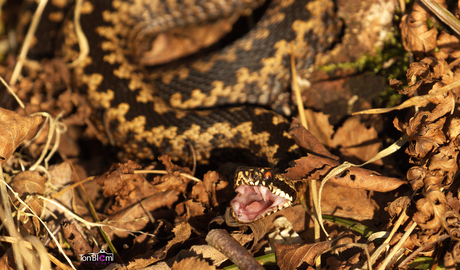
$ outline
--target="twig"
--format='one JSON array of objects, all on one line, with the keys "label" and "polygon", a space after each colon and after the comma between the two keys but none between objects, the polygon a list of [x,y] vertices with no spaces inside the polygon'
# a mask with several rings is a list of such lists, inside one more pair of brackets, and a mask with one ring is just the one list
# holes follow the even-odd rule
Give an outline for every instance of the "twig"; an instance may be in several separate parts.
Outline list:
[{"label": "twig", "polygon": [[75,34],[76,34],[80,50],[80,52],[77,58],[73,62],[69,64],[69,67],[72,68],[77,66],[84,61],[89,53],[90,48],[89,47],[88,41],[82,29],[80,21],[81,9],[83,4],[83,0],[77,0],[76,3],[74,12],[74,16]]},{"label": "twig", "polygon": [[[295,65],[295,60],[293,50],[291,53],[291,69],[293,89],[296,97],[298,112],[299,110],[299,116],[301,124],[308,130],[308,125],[305,114],[305,110],[303,104],[301,96],[300,89],[297,83],[297,75]],[[317,180],[313,179],[310,183],[310,192],[312,199],[313,203],[313,207],[314,219],[313,217],[315,243],[320,242],[320,233],[321,229],[320,228],[318,216],[319,216],[318,211],[319,205],[317,189]],[[319,255],[316,261],[316,266],[319,270],[321,263],[321,258]],[[294,48],[294,46],[291,46],[292,51]]]},{"label": "twig", "polygon": [[433,13],[442,21],[458,34],[460,34],[460,21],[451,13],[442,6],[434,1],[432,0],[421,0],[422,3]]},{"label": "twig", "polygon": [[[158,174],[163,174],[165,175],[169,173],[165,170],[134,170],[134,174],[141,174],[145,173]],[[179,174],[179,175],[197,182],[201,182],[201,180],[200,179],[188,174],[182,173]]]},{"label": "twig", "polygon": [[230,235],[227,231],[220,229],[214,229],[209,232],[206,237],[206,240],[208,244],[215,248],[220,252],[225,255],[235,264],[241,269],[250,270],[265,270],[254,257]]},{"label": "twig", "polygon": [[384,270],[389,262],[391,261],[393,257],[397,252],[410,235],[417,225],[416,221],[415,223],[414,221],[413,223],[407,230],[398,242],[393,248],[384,260],[380,266],[377,270]]},{"label": "twig", "polygon": [[13,89],[9,86],[7,82],[0,76],[0,80],[2,83],[7,89],[9,93],[13,96],[20,106],[20,107],[24,109],[25,108],[24,104],[16,94]]},{"label": "twig", "polygon": [[46,5],[49,0],[41,0],[39,3],[37,8],[33,16],[32,23],[31,21],[30,27],[27,33],[22,46],[21,51],[18,57],[18,60],[13,71],[9,84],[14,86],[16,83],[25,61],[30,46],[40,20],[41,16]]}]

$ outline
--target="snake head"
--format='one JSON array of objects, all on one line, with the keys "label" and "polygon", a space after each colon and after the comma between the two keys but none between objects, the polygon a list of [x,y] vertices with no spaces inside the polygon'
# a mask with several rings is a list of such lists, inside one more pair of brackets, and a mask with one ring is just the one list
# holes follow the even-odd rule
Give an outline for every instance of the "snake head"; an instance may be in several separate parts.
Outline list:
[{"label": "snake head", "polygon": [[235,173],[235,189],[237,196],[231,202],[231,206],[233,211],[233,215],[240,223],[250,223],[281,210],[291,206],[296,201],[297,193],[292,183],[279,174],[276,174],[271,168],[247,167],[238,167]]}]

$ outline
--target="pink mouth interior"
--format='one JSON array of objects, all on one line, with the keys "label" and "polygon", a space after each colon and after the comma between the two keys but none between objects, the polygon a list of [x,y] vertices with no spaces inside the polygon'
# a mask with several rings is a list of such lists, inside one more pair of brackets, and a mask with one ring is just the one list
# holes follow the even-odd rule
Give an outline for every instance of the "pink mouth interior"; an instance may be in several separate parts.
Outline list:
[{"label": "pink mouth interior", "polygon": [[268,188],[261,186],[253,186],[241,185],[236,189],[237,195],[231,202],[231,205],[236,216],[239,221],[244,222],[252,222],[262,217],[266,214],[276,210],[279,208],[283,208],[285,204],[288,200],[282,197],[272,194]]}]

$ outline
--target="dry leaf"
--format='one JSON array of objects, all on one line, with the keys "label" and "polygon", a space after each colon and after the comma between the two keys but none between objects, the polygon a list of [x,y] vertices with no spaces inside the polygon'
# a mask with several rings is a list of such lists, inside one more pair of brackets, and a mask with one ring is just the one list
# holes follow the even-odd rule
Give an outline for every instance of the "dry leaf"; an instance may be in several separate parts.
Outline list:
[{"label": "dry leaf", "polygon": [[[357,188],[382,192],[392,191],[402,185],[408,183],[400,179],[383,176],[373,171],[357,167],[350,167],[340,174],[332,177],[327,181],[331,184],[352,188]],[[313,155],[311,154],[295,161],[296,165],[288,169],[284,176],[289,179],[296,181],[321,180],[330,170],[330,169],[339,165],[337,161]]]},{"label": "dry leaf", "polygon": [[139,165],[129,160],[128,163],[114,165],[105,173],[96,178],[94,181],[102,187],[105,197],[115,196],[115,202],[107,212],[109,214],[113,214],[133,205],[134,204],[151,195],[156,193],[158,191],[140,174],[135,174],[133,170],[141,168]]},{"label": "dry leaf", "polygon": [[0,158],[1,164],[4,164],[5,162],[12,154],[18,146],[28,140],[31,140],[36,134],[39,129],[41,124],[43,120],[42,116],[34,115],[36,116],[22,116],[12,111],[0,108]]},{"label": "dry leaf", "polygon": [[338,157],[332,155],[316,137],[311,134],[309,130],[305,129],[301,124],[298,119],[294,119],[291,125],[289,130],[289,134],[295,141],[297,145],[308,152],[318,154],[316,155],[327,157],[331,159],[338,160]]},{"label": "dry leaf", "polygon": [[211,270],[216,269],[215,266],[209,265],[206,261],[199,258],[200,257],[196,257],[194,258],[186,258],[178,262],[174,262],[174,263],[171,269],[174,270],[196,269]]},{"label": "dry leaf", "polygon": [[[157,193],[150,196],[130,207],[124,209],[109,217],[112,225],[118,228],[126,229],[136,231],[142,230],[150,221],[147,213],[145,212],[152,212],[151,215],[155,218],[155,213],[154,211],[163,207],[171,208],[173,204],[177,202],[180,192],[173,190],[168,190],[168,191]],[[113,229],[107,227],[103,229],[111,236],[116,235],[122,238],[129,236],[129,232]]]},{"label": "dry leaf", "polygon": [[[10,185],[15,192],[17,192],[19,197],[26,202],[29,207],[39,216],[41,215],[43,207],[43,201],[36,196],[39,195],[43,195],[45,190],[46,177],[35,171],[23,171],[15,176],[11,182]],[[38,220],[34,217],[26,217],[22,211],[20,214],[20,220],[24,223],[24,227],[28,230],[30,234],[34,234],[40,231],[40,224]],[[21,209],[25,209],[25,206],[20,204],[20,203],[11,193],[10,195],[14,204]],[[24,210],[27,214],[30,211],[26,209]]]},{"label": "dry leaf", "polygon": [[428,12],[416,1],[413,6],[413,9],[411,13],[403,16],[400,26],[401,30],[401,34],[403,38],[403,44],[405,49],[412,52],[419,53],[424,53],[432,51],[436,48],[436,39],[438,31],[437,31],[436,27],[429,28],[427,24],[427,20],[429,16]]},{"label": "dry leaf", "polygon": [[321,112],[316,112],[312,110],[308,109],[304,111],[307,120],[308,126],[308,131],[322,144],[326,146],[331,147],[331,142],[332,136],[334,132],[334,128],[329,122],[329,117],[331,116],[325,114]]},{"label": "dry leaf", "polygon": [[188,250],[182,250],[175,256],[174,261],[180,261],[186,258],[195,257],[198,255],[201,258],[203,258],[209,261],[209,260],[213,262],[213,266],[214,265],[218,266],[229,259],[224,255],[214,248],[208,245],[194,245]]},{"label": "dry leaf", "polygon": [[[348,161],[354,163],[361,163],[369,160],[378,154],[382,146],[379,141],[377,131],[372,127],[368,128],[361,122],[359,117],[349,117],[335,133],[331,143],[331,146],[335,148],[339,148],[342,157]],[[373,163],[379,165],[384,164],[381,159]],[[355,160],[351,159],[355,157]]]},{"label": "dry leaf", "polygon": [[331,247],[333,241],[327,241],[313,244],[274,244],[275,248],[275,252],[277,260],[277,264],[280,269],[293,270],[298,268],[301,264],[306,263],[311,266],[315,264],[315,259],[324,251]]},{"label": "dry leaf", "polygon": [[148,258],[139,258],[132,261],[127,265],[127,269],[139,269],[144,268],[154,263],[164,259],[171,248],[175,246],[178,246],[187,240],[188,240],[191,234],[191,226],[185,223],[179,223],[173,230],[175,237],[171,240],[170,240],[166,246],[164,246]]},{"label": "dry leaf", "polygon": [[164,155],[158,158],[165,165],[167,173],[166,175],[160,176],[155,177],[153,181],[154,188],[158,191],[164,191],[173,189],[181,192],[182,193],[186,193],[188,184],[191,180],[183,175],[181,174],[192,175],[190,169],[176,165],[171,162],[171,158],[167,155]]},{"label": "dry leaf", "polygon": [[446,59],[450,57],[455,59],[460,57],[460,41],[458,37],[454,35],[451,35],[443,31],[440,31],[442,32],[438,35],[437,42],[437,47],[439,48],[439,52],[435,53],[436,58],[441,59]]},{"label": "dry leaf", "polygon": [[[70,222],[65,219],[64,218],[61,222],[62,231],[68,243],[73,250],[75,254],[76,257],[79,258],[79,255],[87,254],[93,252],[93,250],[88,242],[88,241],[80,232],[74,224]],[[99,250],[95,250],[96,253]]]}]

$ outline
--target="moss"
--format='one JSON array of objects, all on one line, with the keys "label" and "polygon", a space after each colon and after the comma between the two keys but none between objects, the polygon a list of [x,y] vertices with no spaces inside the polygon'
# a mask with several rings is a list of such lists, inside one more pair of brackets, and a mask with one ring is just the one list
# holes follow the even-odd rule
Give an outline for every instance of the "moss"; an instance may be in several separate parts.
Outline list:
[{"label": "moss", "polygon": [[[400,37],[399,29],[393,29],[392,33],[389,33],[385,42],[383,48],[376,48],[372,54],[368,53],[363,55],[354,62],[330,64],[320,67],[321,70],[330,74],[334,73],[337,69],[346,71],[359,72],[359,73],[364,72],[371,71],[378,75],[386,76],[388,82],[395,78],[403,81],[403,86],[407,86],[406,77],[406,73],[409,67],[409,54],[403,47]],[[381,93],[379,104],[381,106],[391,107],[399,103],[401,96],[397,91],[388,86],[387,90]]]}]

